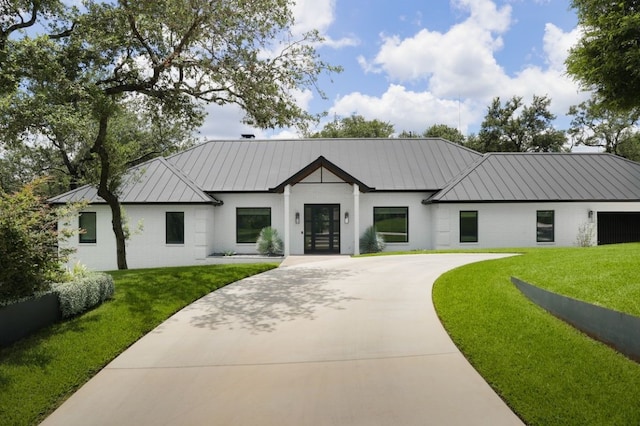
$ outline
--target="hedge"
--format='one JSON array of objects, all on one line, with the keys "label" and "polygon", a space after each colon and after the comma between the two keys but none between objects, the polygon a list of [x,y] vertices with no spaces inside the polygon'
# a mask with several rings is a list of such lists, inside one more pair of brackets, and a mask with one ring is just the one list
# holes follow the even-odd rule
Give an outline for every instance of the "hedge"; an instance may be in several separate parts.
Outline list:
[{"label": "hedge", "polygon": [[62,317],[67,318],[84,312],[100,304],[113,296],[115,288],[113,279],[109,274],[95,272],[91,272],[70,282],[55,285],[54,290],[58,295]]}]

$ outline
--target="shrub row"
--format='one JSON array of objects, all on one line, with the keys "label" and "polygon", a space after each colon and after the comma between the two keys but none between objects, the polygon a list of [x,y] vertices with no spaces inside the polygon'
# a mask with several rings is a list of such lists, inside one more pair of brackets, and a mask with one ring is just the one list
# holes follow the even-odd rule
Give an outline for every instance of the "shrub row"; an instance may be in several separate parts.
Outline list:
[{"label": "shrub row", "polygon": [[113,279],[110,275],[103,273],[93,272],[69,282],[55,285],[54,290],[58,295],[62,317],[67,318],[84,312],[112,297],[115,289]]}]

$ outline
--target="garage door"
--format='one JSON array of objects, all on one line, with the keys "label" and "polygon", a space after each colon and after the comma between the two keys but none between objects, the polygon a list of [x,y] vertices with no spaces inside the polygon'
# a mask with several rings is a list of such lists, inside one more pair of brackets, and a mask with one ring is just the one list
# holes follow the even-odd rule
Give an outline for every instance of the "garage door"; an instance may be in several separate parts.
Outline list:
[{"label": "garage door", "polygon": [[640,212],[598,212],[598,245],[609,244],[632,242],[640,242]]}]

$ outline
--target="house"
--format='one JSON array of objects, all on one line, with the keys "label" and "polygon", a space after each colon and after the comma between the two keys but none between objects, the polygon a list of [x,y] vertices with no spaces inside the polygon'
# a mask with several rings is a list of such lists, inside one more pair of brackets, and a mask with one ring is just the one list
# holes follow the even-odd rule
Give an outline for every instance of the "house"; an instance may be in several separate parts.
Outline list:
[{"label": "house", "polygon": [[[119,193],[132,233],[127,243],[128,265],[133,268],[210,263],[213,255],[232,251],[241,254],[255,254],[255,242],[260,229],[268,225],[277,229],[284,242],[285,254],[359,254],[359,238],[366,228],[374,224],[387,241],[387,250],[545,246],[572,246],[581,238],[600,244],[640,240],[640,164],[609,154],[504,153],[482,154],[441,139],[360,139],[244,140],[210,141],[166,158],[156,158],[129,170]],[[116,268],[115,245],[109,208],[90,185],[50,199],[53,204],[84,200],[90,202],[73,225],[87,230],[68,243],[77,249],[75,258],[90,267],[104,270]]]}]

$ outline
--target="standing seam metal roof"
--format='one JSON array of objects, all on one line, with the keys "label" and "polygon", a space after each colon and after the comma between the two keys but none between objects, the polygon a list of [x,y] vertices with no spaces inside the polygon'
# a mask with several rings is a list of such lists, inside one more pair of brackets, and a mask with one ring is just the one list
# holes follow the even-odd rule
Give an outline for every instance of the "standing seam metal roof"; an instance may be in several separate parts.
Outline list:
[{"label": "standing seam metal roof", "polygon": [[584,201],[588,200],[619,201],[640,201],[640,164],[611,154],[587,153],[494,153],[486,155],[445,188],[426,202],[490,202],[513,201]]},{"label": "standing seam metal roof", "polygon": [[[121,203],[209,203],[218,204],[219,201],[203,192],[181,172],[163,158],[159,157],[134,167],[127,172],[120,187],[119,198]],[[85,186],[50,199],[50,203],[63,203],[85,201],[92,203],[106,203],[103,199],[97,195],[97,190],[94,186],[86,185]]]},{"label": "standing seam metal roof", "polygon": [[253,192],[266,191],[277,186],[319,158],[323,157],[365,184],[378,190],[395,190],[404,191],[441,189],[482,154],[444,140],[435,139],[330,139],[209,141],[166,159],[183,172],[205,192]]}]

